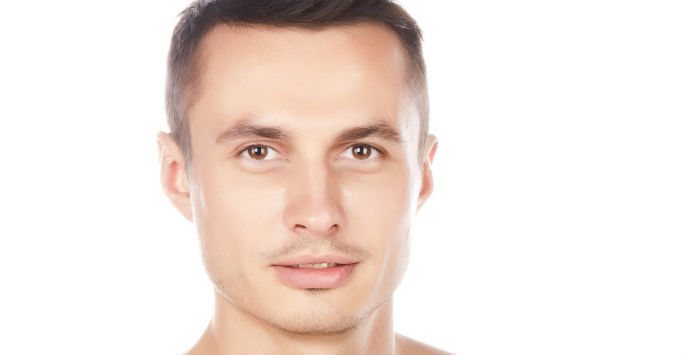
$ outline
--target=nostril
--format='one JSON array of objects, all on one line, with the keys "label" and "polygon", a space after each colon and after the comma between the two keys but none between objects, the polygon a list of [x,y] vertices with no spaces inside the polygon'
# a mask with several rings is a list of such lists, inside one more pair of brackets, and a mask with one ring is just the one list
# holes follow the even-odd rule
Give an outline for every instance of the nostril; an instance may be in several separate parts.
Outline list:
[{"label": "nostril", "polygon": [[[333,234],[338,231],[339,227],[339,225],[338,224],[334,224],[328,229],[327,234]],[[300,224],[296,224],[294,228],[296,230],[307,230],[310,228],[308,228],[304,225]]]}]

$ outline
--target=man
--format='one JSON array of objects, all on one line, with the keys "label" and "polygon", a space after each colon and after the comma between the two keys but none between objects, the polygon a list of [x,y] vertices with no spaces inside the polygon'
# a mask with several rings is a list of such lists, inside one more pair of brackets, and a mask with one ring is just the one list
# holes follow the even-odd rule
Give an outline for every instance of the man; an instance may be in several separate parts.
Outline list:
[{"label": "man", "polygon": [[205,267],[215,289],[215,314],[203,336],[191,350],[190,354],[440,354],[444,352],[393,332],[392,298],[407,266],[410,229],[414,216],[432,192],[431,166],[437,147],[436,137],[428,132],[428,107],[420,30],[407,12],[388,0],[222,0],[196,2],[184,11],[173,35],[168,66],[167,106],[171,133],[158,133],[163,189],[176,208],[197,226]]}]

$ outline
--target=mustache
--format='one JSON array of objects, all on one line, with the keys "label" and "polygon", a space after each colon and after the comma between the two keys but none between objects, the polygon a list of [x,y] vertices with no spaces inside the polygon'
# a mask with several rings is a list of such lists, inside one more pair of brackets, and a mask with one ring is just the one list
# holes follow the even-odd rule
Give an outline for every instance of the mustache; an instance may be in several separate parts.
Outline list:
[{"label": "mustache", "polygon": [[325,254],[332,253],[339,254],[360,260],[367,259],[370,253],[363,248],[343,241],[335,237],[327,237],[325,238],[313,236],[300,236],[290,244],[286,246],[270,252],[263,253],[262,256],[267,260],[272,260],[281,258],[300,253],[309,252],[317,254]]}]

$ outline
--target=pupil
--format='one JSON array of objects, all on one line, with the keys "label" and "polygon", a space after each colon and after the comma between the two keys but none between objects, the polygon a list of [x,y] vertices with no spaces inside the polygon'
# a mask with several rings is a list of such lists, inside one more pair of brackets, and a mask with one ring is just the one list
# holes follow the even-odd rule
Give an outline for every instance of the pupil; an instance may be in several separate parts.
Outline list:
[{"label": "pupil", "polygon": [[265,147],[261,146],[253,146],[250,151],[251,154],[250,154],[253,158],[260,159],[264,158],[264,153]]},{"label": "pupil", "polygon": [[356,156],[364,158],[367,158],[370,152],[368,147],[363,145],[357,145],[353,150],[353,152]]}]

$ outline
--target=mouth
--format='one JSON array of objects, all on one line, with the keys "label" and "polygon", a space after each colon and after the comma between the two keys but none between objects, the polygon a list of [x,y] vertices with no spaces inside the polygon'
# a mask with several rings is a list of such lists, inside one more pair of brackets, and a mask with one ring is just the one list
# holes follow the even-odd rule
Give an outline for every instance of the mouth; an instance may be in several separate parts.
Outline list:
[{"label": "mouth", "polygon": [[[292,257],[275,262],[273,265],[278,266],[284,266],[293,267],[297,266],[302,267],[326,267],[358,263],[360,260],[342,255],[332,254],[328,254],[326,255],[304,255]],[[335,265],[329,265],[331,264],[337,264]]]},{"label": "mouth", "polygon": [[275,271],[278,278],[284,285],[296,289],[328,289],[341,287],[349,281],[359,262],[352,260],[339,257],[328,257],[329,261],[321,261],[327,257],[319,258],[304,257],[299,260],[293,260],[273,265],[272,266]]},{"label": "mouth", "polygon": [[289,265],[286,267],[297,268],[309,268],[318,269],[334,267],[342,265],[346,265],[345,264],[331,263],[319,263],[315,264],[312,263],[308,264],[301,264]]}]

